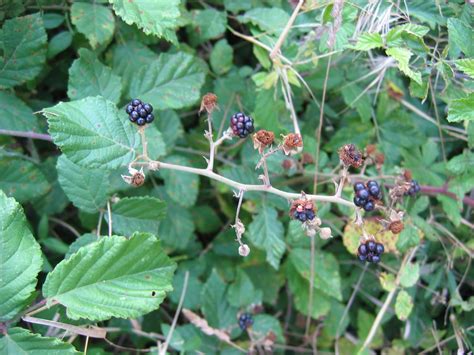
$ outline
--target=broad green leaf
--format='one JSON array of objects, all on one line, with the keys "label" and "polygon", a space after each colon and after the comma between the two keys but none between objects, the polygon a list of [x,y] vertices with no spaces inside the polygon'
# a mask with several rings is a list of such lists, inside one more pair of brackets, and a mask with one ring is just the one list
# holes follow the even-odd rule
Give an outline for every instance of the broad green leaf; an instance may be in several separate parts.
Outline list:
[{"label": "broad green leaf", "polygon": [[26,306],[31,294],[34,292],[38,274],[41,269],[42,263],[42,255],[40,247],[31,233],[22,208],[13,198],[8,198],[0,189],[0,291],[0,323],[11,319]]},{"label": "broad green leaf", "polygon": [[227,287],[225,283],[220,277],[214,268],[202,290],[201,297],[202,306],[200,307],[205,318],[211,327],[220,329],[224,329],[236,323],[238,309],[231,306],[226,299],[225,295],[227,290]]},{"label": "broad green leaf", "polygon": [[44,27],[47,29],[53,29],[58,27],[63,23],[65,19],[64,15],[63,15],[59,13],[47,12],[49,13],[44,13],[42,17],[43,17]]},{"label": "broad green leaf", "polygon": [[278,36],[283,29],[287,23],[289,19],[289,15],[285,11],[280,8],[276,7],[270,8],[255,8],[248,11],[243,15],[239,16],[239,20],[244,23],[251,23],[257,26],[262,30],[272,35]]},{"label": "broad green leaf", "polygon": [[47,58],[50,59],[54,58],[54,57],[68,48],[72,43],[73,36],[72,35],[70,31],[62,31],[50,39],[48,46]]},{"label": "broad green leaf", "polygon": [[341,90],[345,103],[350,107],[356,109],[362,119],[363,122],[367,122],[371,120],[372,105],[370,97],[367,93],[364,93],[362,89],[356,84],[344,86]]},{"label": "broad green leaf", "polygon": [[210,62],[212,70],[217,74],[223,74],[227,72],[232,68],[233,60],[233,49],[228,43],[226,39],[222,39],[215,44],[210,57]]},{"label": "broad green leaf", "polygon": [[143,101],[151,103],[159,110],[170,109],[176,109],[189,106],[197,102],[200,97],[200,90],[204,82],[205,74],[203,66],[199,59],[183,52],[179,52],[174,54],[161,54],[158,59],[141,68],[133,77],[130,86],[129,97],[140,97]]},{"label": "broad green leaf", "polygon": [[104,44],[107,44],[111,39],[113,35],[115,27],[115,20],[112,11],[106,7],[95,3],[74,2],[71,8],[71,20],[80,33],[84,34],[88,40],[92,48],[96,48]]},{"label": "broad green leaf", "polygon": [[414,286],[417,282],[419,278],[420,274],[420,267],[418,263],[409,263],[404,266],[404,267],[401,273],[400,279],[400,283],[402,287],[408,288]]},{"label": "broad green leaf", "polygon": [[[318,250],[315,254],[314,269],[314,288],[318,289],[330,296],[335,298],[340,301],[342,300],[341,287],[341,278],[339,272],[339,266],[335,257],[331,254],[324,252]],[[289,259],[297,271],[305,280],[310,281],[310,261],[311,259],[310,250],[306,249],[296,248],[290,252]]]},{"label": "broad green leaf", "polygon": [[19,15],[23,12],[25,11],[25,5],[24,1],[20,0],[10,0],[8,1],[1,1],[0,4],[0,20],[2,21],[7,17],[14,17]]},{"label": "broad green leaf", "polygon": [[[191,269],[188,279],[188,282],[186,294],[193,296],[191,297],[185,297],[183,307],[188,309],[195,310],[200,309],[201,301],[201,295],[203,284],[198,277],[193,274]],[[185,277],[185,272],[178,270],[174,278],[173,283],[173,292],[169,294],[171,301],[178,305],[182,293]]]},{"label": "broad green leaf", "polygon": [[471,93],[465,97],[458,99],[452,100],[448,106],[448,114],[447,119],[449,122],[470,121],[474,121],[474,93]]},{"label": "broad green leaf", "polygon": [[421,74],[412,70],[409,66],[409,62],[411,55],[412,57],[412,52],[405,48],[396,47],[392,48],[388,48],[385,53],[397,61],[398,67],[403,73],[420,85],[422,85]]},{"label": "broad green leaf", "polygon": [[28,330],[18,327],[8,329],[7,333],[0,339],[0,354],[5,355],[56,355],[79,354],[71,344],[62,341],[55,337],[44,337],[38,334],[32,333]]},{"label": "broad green leaf", "polygon": [[413,308],[413,300],[411,296],[404,290],[401,290],[398,294],[396,299],[395,308],[395,312],[398,318],[403,321],[408,319],[409,316]]},{"label": "broad green leaf", "polygon": [[0,91],[0,127],[3,129],[21,131],[26,131],[39,132],[39,127],[37,118],[34,115],[32,110],[21,100],[12,93],[4,91]]},{"label": "broad green leaf", "polygon": [[4,87],[9,88],[23,83],[36,77],[40,72],[46,59],[47,45],[47,37],[40,13],[22,17],[6,20],[1,31],[0,40],[3,51],[0,61],[0,87]]},{"label": "broad green leaf", "polygon": [[126,0],[108,0],[113,6],[115,12],[119,16],[128,24],[135,24],[147,34],[153,34],[159,37],[167,40],[173,42],[177,41],[175,29],[178,24],[178,19],[180,16],[179,6],[181,0],[156,0],[152,1],[146,0],[136,0],[132,1]]},{"label": "broad green leaf", "polygon": [[385,272],[382,272],[379,277],[379,280],[383,289],[389,292],[396,288],[395,280],[395,276],[393,274],[389,274]]},{"label": "broad green leaf", "polygon": [[438,195],[437,198],[441,203],[441,205],[447,216],[455,226],[459,226],[461,222],[462,216],[461,214],[462,210],[462,205],[460,209],[456,200],[450,197],[446,196]]},{"label": "broad green leaf", "polygon": [[361,51],[367,51],[375,48],[379,48],[383,47],[383,40],[380,34],[378,33],[369,33],[365,32],[367,33],[363,33],[357,38],[357,42],[353,48],[353,49]]},{"label": "broad green leaf", "polygon": [[462,71],[468,75],[473,79],[474,79],[474,59],[471,59],[467,58],[465,59],[461,59],[456,61],[455,63],[457,68]]},{"label": "broad green leaf", "polygon": [[402,253],[406,252],[409,249],[419,244],[420,242],[420,235],[417,229],[417,228],[412,225],[409,225],[405,224],[404,228],[400,234],[399,235],[398,241],[396,242],[396,246],[398,250]]},{"label": "broad green leaf", "polygon": [[28,202],[33,199],[41,196],[47,193],[50,188],[45,176],[40,170],[37,165],[28,160],[15,157],[0,157],[0,187],[8,196],[13,197],[21,203]]},{"label": "broad green leaf", "polygon": [[[192,215],[188,210],[177,204],[172,202],[167,202],[167,213],[165,218],[159,222],[158,234],[161,238],[165,247],[175,250],[180,250],[184,249],[193,237],[195,227]],[[179,215],[179,219],[175,217]]]},{"label": "broad green leaf", "polygon": [[194,14],[193,22],[191,30],[191,35],[197,36],[199,38],[199,42],[204,42],[211,39],[218,37],[224,33],[226,29],[227,24],[227,20],[226,13],[222,11],[219,11],[213,8],[209,8],[204,10],[196,10]]},{"label": "broad green leaf", "polygon": [[171,110],[167,110],[165,111],[160,111],[157,115],[157,120],[156,124],[159,130],[162,134],[163,139],[165,144],[165,148],[167,152],[172,151],[175,146],[177,140],[183,136],[184,131],[179,116],[175,111]]},{"label": "broad green leaf", "polygon": [[274,334],[278,343],[285,343],[285,338],[283,334],[283,330],[281,324],[279,320],[273,316],[266,314],[259,314],[254,317],[254,323],[252,327],[252,331],[259,335],[259,337],[263,338],[271,333]]},{"label": "broad green leaf", "polygon": [[107,193],[109,182],[109,171],[101,169],[91,169],[80,166],[69,160],[65,155],[61,155],[57,162],[58,179],[61,186],[71,202],[78,208],[83,210],[89,213],[93,213],[98,211],[105,206],[107,199]]},{"label": "broad green leaf", "polygon": [[[157,125],[147,125],[146,133],[147,145],[148,153],[151,158],[156,160],[166,154],[166,145],[163,134],[158,130]],[[140,144],[140,152],[142,149],[142,144]],[[160,113],[155,113],[156,116]]]},{"label": "broad green leaf", "polygon": [[78,238],[72,243],[69,245],[69,249],[65,255],[65,259],[69,258],[71,256],[77,252],[81,247],[85,246],[97,241],[100,237],[95,234],[87,233]]},{"label": "broad green leaf", "polygon": [[[133,234],[135,232],[148,232],[153,234],[157,234],[158,230],[159,221],[165,217],[166,213],[166,203],[154,197],[129,197],[121,199],[112,206],[112,224],[114,232],[128,236]],[[106,214],[106,218],[108,222],[108,217]]]},{"label": "broad green leaf", "polygon": [[312,318],[317,319],[328,314],[330,310],[331,302],[331,298],[320,290],[313,287],[313,297],[312,308],[309,308],[309,289],[310,285],[309,281],[302,277],[298,272],[293,264],[290,262],[285,265],[286,277],[288,280],[288,284],[292,294],[295,307],[299,312],[305,315],[310,314]]},{"label": "broad green leaf", "polygon": [[136,148],[140,142],[138,133],[133,125],[129,121],[124,112],[121,116],[113,103],[101,97],[89,97],[78,101],[62,102],[53,107],[45,109],[42,112],[48,119],[50,133],[54,141],[68,158],[75,163],[87,167],[95,168],[112,169],[126,165],[133,160]]},{"label": "broad green leaf", "polygon": [[[358,335],[360,339],[366,339],[370,331],[371,327],[375,320],[375,316],[368,312],[367,312],[361,308],[357,310],[357,323]],[[370,344],[370,348],[374,349],[383,347],[384,336],[383,335],[382,327],[378,327],[377,331],[375,336]]]},{"label": "broad green leaf", "polygon": [[101,96],[115,103],[119,101],[122,89],[121,78],[113,73],[112,69],[102,64],[93,52],[82,47],[78,52],[80,57],[73,62],[69,69],[68,95],[71,100],[76,100],[92,96]]},{"label": "broad green leaf", "polygon": [[249,232],[249,238],[256,247],[266,251],[266,260],[273,268],[278,269],[280,264],[280,261],[286,249],[284,238],[284,229],[282,224],[278,217],[277,212],[273,207],[263,206],[248,228]]},{"label": "broad green leaf", "polygon": [[75,319],[84,318],[96,321],[106,320],[112,317],[125,318],[134,318],[145,314],[157,309],[165,297],[167,292],[172,291],[171,283],[176,265],[163,251],[161,244],[153,235],[142,233],[136,233],[129,239],[120,236],[102,237],[99,241],[83,247],[69,258],[61,262],[48,274],[42,292],[49,302],[56,301],[65,306],[68,318]]},{"label": "broad green leaf", "polygon": [[474,170],[474,153],[467,150],[461,154],[457,155],[450,159],[447,165],[447,170],[453,175],[460,175]]},{"label": "broad green leaf", "polygon": [[392,46],[398,46],[403,45],[402,34],[409,34],[421,38],[426,35],[429,31],[428,27],[416,24],[411,23],[407,23],[407,24],[396,26],[391,29],[387,34],[386,39],[387,45]]},{"label": "broad green leaf", "polygon": [[[161,174],[165,182],[165,189],[170,198],[181,206],[188,207],[192,206],[195,204],[199,190],[199,176],[197,175],[179,171],[162,169]],[[171,156],[165,159],[166,164],[167,163],[189,166],[190,164],[188,159],[181,156]]]},{"label": "broad green leaf", "polygon": [[449,38],[449,48],[451,57],[457,57],[459,53],[457,49],[460,49],[466,56],[470,57],[474,56],[474,32],[471,26],[462,21],[458,19],[453,18],[449,18],[447,23]]},{"label": "broad green leaf", "polygon": [[247,274],[243,271],[239,269],[237,272],[237,276],[234,282],[229,286],[228,295],[227,299],[232,306],[237,307],[244,307],[248,306],[252,304],[258,304],[262,302],[263,295],[261,290],[256,290],[251,280]]},{"label": "broad green leaf", "polygon": [[112,66],[113,72],[122,78],[122,84],[124,91],[128,92],[130,85],[130,83],[140,69],[144,67],[148,67],[154,60],[158,58],[157,54],[140,42],[129,41],[122,44],[117,44],[112,47],[111,54],[112,58],[109,64]]}]

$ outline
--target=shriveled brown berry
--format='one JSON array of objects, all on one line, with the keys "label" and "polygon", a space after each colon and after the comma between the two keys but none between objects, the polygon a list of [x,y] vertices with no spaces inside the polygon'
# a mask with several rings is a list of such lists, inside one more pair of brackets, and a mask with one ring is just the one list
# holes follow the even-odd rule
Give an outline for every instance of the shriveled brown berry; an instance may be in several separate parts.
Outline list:
[{"label": "shriveled brown berry", "polygon": [[314,160],[312,155],[308,153],[303,153],[301,159],[301,163],[304,164],[314,164]]},{"label": "shriveled brown berry", "polygon": [[389,226],[388,227],[391,232],[395,234],[399,234],[404,228],[404,225],[402,221],[398,220],[391,222]]},{"label": "shriveled brown berry", "polygon": [[270,131],[264,130],[258,130],[253,136],[254,148],[259,150],[260,153],[262,153],[264,149],[265,148],[273,143],[274,139],[274,133]]},{"label": "shriveled brown berry", "polygon": [[354,144],[347,144],[345,145],[339,149],[339,157],[345,166],[352,166],[356,168],[360,167],[362,165],[363,161],[362,155],[360,151],[358,150]]},{"label": "shriveled brown berry", "polygon": [[302,147],[303,146],[303,142],[302,138],[300,134],[292,133],[289,134],[285,136],[284,135],[283,149],[286,155],[294,154],[298,152],[298,148]]},{"label": "shriveled brown berry", "polygon": [[293,166],[294,165],[292,160],[286,159],[282,162],[282,167],[286,170],[288,170],[292,168]]},{"label": "shriveled brown berry", "polygon": [[371,155],[375,153],[376,151],[376,145],[372,144],[366,146],[366,151],[367,155]]},{"label": "shriveled brown berry", "polygon": [[199,112],[201,112],[205,110],[207,113],[211,113],[217,106],[217,97],[218,96],[213,93],[208,93],[203,96]]},{"label": "shriveled brown berry", "polygon": [[384,154],[382,153],[376,153],[375,156],[375,161],[377,165],[383,165],[385,158]]},{"label": "shriveled brown berry", "polygon": [[403,172],[403,176],[406,181],[411,181],[412,179],[412,172],[410,170],[406,170]]}]

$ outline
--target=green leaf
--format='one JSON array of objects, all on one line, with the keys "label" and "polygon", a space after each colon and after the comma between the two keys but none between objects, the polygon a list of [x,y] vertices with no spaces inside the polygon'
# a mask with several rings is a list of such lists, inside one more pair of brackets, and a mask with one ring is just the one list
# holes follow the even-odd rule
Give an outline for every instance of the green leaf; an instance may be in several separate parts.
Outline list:
[{"label": "green leaf", "polygon": [[0,157],[0,187],[8,196],[13,197],[21,203],[27,202],[33,199],[41,196],[47,193],[50,188],[45,176],[35,164],[28,160],[15,157]]},{"label": "green leaf", "polygon": [[196,103],[200,97],[200,90],[204,82],[205,74],[202,63],[196,58],[183,52],[172,54],[161,54],[158,59],[152,62],[147,66],[140,69],[133,77],[130,86],[129,97],[140,97],[143,101],[152,103],[157,108],[161,110],[170,108],[175,109],[186,107]]},{"label": "green leaf", "polygon": [[54,58],[56,55],[62,52],[68,48],[72,43],[73,36],[72,35],[70,31],[62,31],[51,38],[50,43],[49,41],[48,47],[47,58],[50,59]]},{"label": "green leaf", "polygon": [[395,276],[393,274],[389,274],[384,272],[382,272],[379,277],[379,280],[383,289],[389,292],[396,288],[395,280]]},{"label": "green leaf", "polygon": [[[166,203],[154,197],[129,197],[127,198],[122,198],[112,206],[112,224],[114,232],[128,236],[133,234],[135,232],[146,232],[154,234],[157,234],[158,230],[159,221],[165,217],[166,213]],[[108,217],[106,214],[106,219],[108,222]]]},{"label": "green leaf", "polygon": [[449,45],[450,55],[453,59],[458,56],[458,49],[460,49],[466,56],[470,57],[474,57],[474,32],[471,26],[462,21],[458,19],[453,18],[449,18],[447,23],[449,38]]},{"label": "green leaf", "polygon": [[237,308],[232,307],[227,301],[225,296],[227,287],[223,280],[220,277],[215,269],[214,269],[203,287],[201,297],[202,304],[201,309],[204,316],[212,328],[224,329],[236,323]]},{"label": "green leaf", "polygon": [[239,16],[239,20],[244,23],[251,23],[257,26],[262,30],[272,35],[278,36],[281,32],[287,23],[289,19],[289,15],[285,11],[280,8],[274,7],[270,8],[256,8],[252,9],[241,16]]},{"label": "green leaf", "polygon": [[398,318],[403,321],[408,319],[409,316],[413,308],[413,301],[411,297],[405,290],[401,290],[398,294],[396,299],[395,308],[395,312]]},{"label": "green leaf", "polygon": [[383,47],[383,40],[380,34],[378,33],[370,33],[366,32],[364,33],[363,33],[358,37],[357,42],[353,48],[353,49],[361,51],[367,51],[375,48],[379,48]]},{"label": "green leaf", "polygon": [[15,328],[8,329],[7,333],[0,339],[0,354],[7,355],[19,355],[23,354],[38,355],[45,354],[52,355],[79,354],[71,344],[62,341],[55,337],[44,337],[38,334],[31,333],[30,331],[22,328],[15,327]]},{"label": "green leaf", "polygon": [[369,122],[371,118],[372,104],[369,96],[367,93],[363,93],[363,90],[356,84],[352,84],[350,85],[344,86],[341,90],[345,103],[350,107],[356,109],[362,119],[363,122]]},{"label": "green leaf", "polygon": [[111,51],[112,59],[110,64],[112,67],[115,74],[119,75],[122,79],[122,84],[124,91],[129,91],[130,83],[140,69],[144,67],[148,67],[154,60],[158,58],[157,54],[141,43],[133,41],[129,41],[122,44],[115,44]]},{"label": "green leaf", "polygon": [[284,343],[285,339],[281,325],[280,321],[276,318],[270,315],[266,314],[259,314],[254,317],[254,323],[252,327],[252,331],[259,335],[263,338],[271,333],[274,334],[278,343]]},{"label": "green leaf", "polygon": [[403,45],[403,41],[402,36],[405,34],[409,34],[421,38],[429,32],[429,28],[425,26],[409,23],[397,26],[396,26],[391,29],[387,34],[386,39],[388,45],[393,46],[399,46]]},{"label": "green leaf", "polygon": [[173,290],[171,284],[176,265],[163,251],[160,243],[153,235],[142,233],[136,233],[129,239],[120,236],[102,237],[99,241],[81,248],[68,259],[61,262],[48,275],[42,290],[49,303],[55,300],[66,307],[68,318],[75,319],[84,318],[95,321],[107,320],[112,317],[125,318],[134,318],[145,314],[157,309],[165,297],[167,292]]},{"label": "green leaf", "polygon": [[409,50],[404,48],[395,47],[393,48],[388,48],[385,53],[397,61],[398,67],[402,72],[413,80],[420,85],[422,85],[421,74],[412,70],[409,66],[409,60],[413,53]]},{"label": "green leaf", "polygon": [[27,131],[38,132],[39,130],[38,120],[34,115],[32,110],[21,100],[12,93],[4,91],[0,91],[0,127],[3,129],[21,131]]},{"label": "green leaf", "polygon": [[284,240],[284,229],[282,223],[279,221],[277,212],[273,207],[263,206],[258,214],[249,226],[249,238],[256,247],[266,251],[266,260],[273,268],[278,269],[280,264],[280,261],[286,249],[286,246]]},{"label": "green leaf", "polygon": [[449,122],[470,121],[474,121],[474,92],[465,97],[458,99],[453,99],[448,106],[448,114],[447,119]]},{"label": "green leaf", "polygon": [[159,130],[162,134],[165,146],[166,151],[168,152],[172,151],[175,145],[177,140],[182,137],[184,132],[180,119],[179,115],[174,111],[170,110],[160,111],[157,115],[157,120],[156,124]]},{"label": "green leaf", "polygon": [[180,16],[179,6],[181,0],[155,0],[151,2],[147,0],[136,0],[132,1],[126,0],[108,0],[113,6],[115,12],[119,16],[128,24],[135,24],[147,34],[152,34],[173,42],[177,41],[175,29],[178,24],[178,19]]},{"label": "green leaf", "polygon": [[474,169],[474,153],[467,150],[461,154],[457,155],[450,159],[446,167],[450,174],[455,175],[460,175],[466,173]]},{"label": "green leaf", "polygon": [[8,198],[0,189],[0,290],[0,323],[11,319],[26,306],[29,299],[35,288],[37,277],[42,265],[42,254],[39,246],[35,239],[31,233],[22,208],[13,198]]},{"label": "green leaf", "polygon": [[100,237],[95,234],[87,233],[77,238],[74,242],[69,245],[69,249],[65,255],[65,259],[69,258],[71,256],[77,252],[81,247],[85,246],[97,241]]},{"label": "green leaf", "polygon": [[[320,290],[327,295],[335,298],[340,301],[342,300],[341,285],[341,278],[339,272],[339,266],[335,257],[331,254],[324,252],[318,250],[315,254],[314,269],[314,288]],[[305,280],[310,281],[310,259],[311,261],[310,249],[295,248],[290,252],[289,259],[296,270]]]},{"label": "green leaf", "polygon": [[404,266],[404,267],[401,273],[400,279],[400,283],[403,287],[408,288],[414,286],[417,282],[419,278],[420,274],[420,267],[418,263],[409,263]]},{"label": "green leaf", "polygon": [[210,60],[211,67],[213,71],[217,74],[223,74],[227,72],[232,68],[233,62],[233,49],[228,43],[226,39],[222,39],[216,43],[211,53]]},{"label": "green leaf", "polygon": [[195,16],[193,19],[193,27],[191,30],[194,35],[199,35],[199,43],[218,37],[224,33],[226,29],[227,24],[227,20],[226,13],[222,11],[219,11],[213,8],[209,8],[204,10],[195,10]]},{"label": "green leaf", "polygon": [[[158,235],[160,235],[164,245],[168,248],[181,250],[185,248],[193,236],[195,227],[192,215],[188,210],[175,203],[167,203],[167,212],[166,216],[159,224]],[[179,215],[179,219],[175,217]]]},{"label": "green leaf", "polygon": [[[366,339],[369,334],[371,327],[375,320],[375,316],[367,312],[362,309],[357,309],[357,323],[358,335],[360,339]],[[370,344],[370,348],[374,349],[383,347],[384,336],[383,335],[382,327],[378,327],[372,342]]]},{"label": "green leaf", "polygon": [[123,113],[121,118],[114,104],[101,97],[89,97],[81,100],[64,103],[62,102],[53,107],[45,109],[41,112],[48,118],[49,130],[55,144],[59,146],[64,154],[73,162],[80,165],[93,168],[114,169],[128,164],[135,156],[135,149],[140,142],[138,133]]},{"label": "green leaf", "polygon": [[[161,170],[161,175],[165,182],[165,189],[170,198],[181,206],[188,207],[192,206],[195,204],[199,190],[199,176],[194,174],[172,170],[166,170]],[[189,160],[181,156],[170,156],[165,159],[165,162],[180,165],[189,166],[190,164]]]},{"label": "green leaf", "polygon": [[412,225],[406,225],[406,223],[404,228],[400,234],[396,244],[397,249],[402,253],[406,252],[406,251],[412,247],[417,246],[420,242],[420,236],[418,230]]},{"label": "green leaf", "polygon": [[107,192],[109,184],[109,171],[101,169],[91,169],[80,166],[67,159],[66,155],[61,155],[57,162],[58,180],[63,190],[69,199],[76,207],[90,213],[98,212],[107,203]]},{"label": "green leaf", "polygon": [[467,58],[465,59],[461,59],[456,61],[455,63],[457,68],[462,71],[468,75],[473,79],[474,79],[474,59],[471,59]]},{"label": "green leaf", "polygon": [[88,40],[92,48],[96,48],[101,45],[106,44],[111,40],[115,29],[115,20],[112,11],[106,7],[95,3],[91,4],[82,2],[74,2],[71,8],[71,20],[80,33],[84,34]]},{"label": "green leaf", "polygon": [[63,15],[59,13],[54,13],[50,12],[52,13],[44,13],[43,16],[44,27],[47,29],[53,29],[58,27],[63,23],[65,19],[64,15]]},{"label": "green leaf", "polygon": [[440,201],[443,209],[448,217],[455,226],[459,226],[461,222],[462,216],[461,214],[462,210],[462,205],[460,209],[456,200],[450,197],[446,196],[438,195],[437,197],[438,201]]},{"label": "green leaf", "polygon": [[111,69],[101,63],[93,52],[82,47],[78,52],[80,57],[74,61],[69,70],[68,95],[71,100],[75,100],[85,98],[89,96],[101,96],[115,103],[119,101],[122,89],[121,78],[113,73]]},{"label": "green leaf", "polygon": [[3,55],[0,59],[0,87],[4,87],[9,88],[23,83],[36,77],[40,72],[46,59],[47,45],[47,36],[43,24],[42,18],[40,14],[34,14],[22,17],[19,17],[5,21],[4,25],[1,31],[0,42],[2,45]]},{"label": "green leaf", "polygon": [[228,292],[228,300],[231,305],[235,307],[244,307],[248,306],[252,304],[258,304],[262,302],[263,294],[261,290],[256,290],[251,280],[247,274],[243,270],[238,269],[236,278],[235,282],[230,285]]}]

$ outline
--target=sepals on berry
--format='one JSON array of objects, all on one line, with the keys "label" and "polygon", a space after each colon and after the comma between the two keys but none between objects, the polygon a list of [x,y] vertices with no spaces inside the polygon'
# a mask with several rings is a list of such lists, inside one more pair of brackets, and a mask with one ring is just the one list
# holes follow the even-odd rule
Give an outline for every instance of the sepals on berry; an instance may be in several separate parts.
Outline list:
[{"label": "sepals on berry", "polygon": [[133,186],[138,187],[143,185],[145,181],[145,175],[142,168],[139,170],[129,167],[129,174],[131,175],[121,175],[122,179],[128,184]]},{"label": "sepals on berry", "polygon": [[264,149],[273,143],[274,139],[274,133],[270,131],[262,130],[258,130],[252,137],[254,146],[255,147],[253,148],[258,150],[260,154],[262,154]]},{"label": "sepals on berry", "polygon": [[361,166],[363,162],[363,160],[362,153],[358,150],[354,144],[347,144],[345,145],[339,149],[339,157],[344,166],[348,167],[351,166],[357,168]]},{"label": "sepals on berry", "polygon": [[299,153],[302,149],[303,145],[303,141],[301,135],[295,133],[291,133],[283,137],[283,144],[282,148],[285,154],[288,155],[293,155]]}]

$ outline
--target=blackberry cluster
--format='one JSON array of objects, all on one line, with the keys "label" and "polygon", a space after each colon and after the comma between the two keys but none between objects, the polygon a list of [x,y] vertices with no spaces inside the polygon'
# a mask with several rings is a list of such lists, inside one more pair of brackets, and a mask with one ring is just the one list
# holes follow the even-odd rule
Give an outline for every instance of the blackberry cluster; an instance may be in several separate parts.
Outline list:
[{"label": "blackberry cluster", "polygon": [[415,180],[411,180],[410,183],[411,185],[409,189],[405,194],[406,195],[413,196],[417,194],[420,190],[421,189],[419,183]]},{"label": "blackberry cluster", "polygon": [[356,206],[361,207],[368,212],[374,210],[375,206],[374,200],[381,200],[382,194],[379,184],[375,181],[371,180],[365,184],[361,182],[354,183],[354,188],[355,196],[353,201]]},{"label": "blackberry cluster", "polygon": [[125,111],[129,116],[130,121],[136,123],[139,127],[149,123],[153,122],[155,116],[152,114],[153,108],[151,104],[145,103],[138,99],[133,99],[126,107]]},{"label": "blackberry cluster", "polygon": [[371,240],[367,242],[360,245],[358,249],[358,259],[362,262],[366,261],[369,262],[373,263],[377,263],[381,260],[381,256],[384,252],[384,248],[383,244],[375,242]]},{"label": "blackberry cluster", "polygon": [[246,138],[250,133],[254,132],[254,123],[252,118],[240,112],[232,115],[230,122],[230,126],[233,132],[233,134],[241,138]]},{"label": "blackberry cluster", "polygon": [[241,314],[238,320],[239,327],[243,330],[245,330],[253,325],[254,321],[252,315],[248,313],[245,313]]},{"label": "blackberry cluster", "polygon": [[307,209],[305,208],[300,211],[296,210],[293,215],[295,219],[297,219],[302,222],[304,222],[308,220],[313,220],[315,216],[315,213],[313,209]]}]

